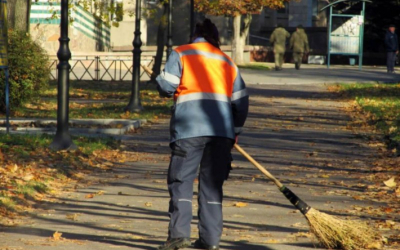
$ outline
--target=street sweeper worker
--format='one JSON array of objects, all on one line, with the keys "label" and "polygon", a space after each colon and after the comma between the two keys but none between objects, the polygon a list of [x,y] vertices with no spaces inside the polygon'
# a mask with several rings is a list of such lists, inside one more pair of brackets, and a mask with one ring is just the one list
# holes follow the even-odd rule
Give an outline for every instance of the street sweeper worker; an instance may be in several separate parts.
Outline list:
[{"label": "street sweeper worker", "polygon": [[170,55],[164,69],[157,78],[158,88],[161,96],[174,98],[170,128],[171,141],[170,145],[172,152],[167,179],[170,196],[169,211],[170,221],[167,241],[157,249],[162,250],[173,250],[188,247],[190,243],[192,214],[193,184],[197,175],[199,166],[198,217],[199,239],[194,243],[196,248],[205,249],[218,249],[223,226],[222,206],[223,192],[222,187],[229,174],[231,158],[231,150],[245,122],[248,113],[249,99],[244,81],[232,59],[221,51],[217,27],[209,19],[205,19],[202,23],[196,25],[193,43],[177,47]]}]

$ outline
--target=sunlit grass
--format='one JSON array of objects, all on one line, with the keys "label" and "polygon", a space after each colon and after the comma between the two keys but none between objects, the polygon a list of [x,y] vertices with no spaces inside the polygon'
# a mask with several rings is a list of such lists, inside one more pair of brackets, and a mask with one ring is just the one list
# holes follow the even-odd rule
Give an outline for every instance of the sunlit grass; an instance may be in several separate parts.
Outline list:
[{"label": "sunlit grass", "polygon": [[272,69],[266,64],[268,63],[258,62],[250,62],[252,63],[241,64],[243,65],[238,65],[239,69],[244,69],[261,70],[268,70]]},{"label": "sunlit grass", "polygon": [[[106,82],[84,81],[72,81],[70,88],[70,94],[69,117],[73,119],[89,118],[94,119],[103,119],[107,118],[114,119],[156,119],[169,117],[170,113],[170,108],[173,104],[173,100],[160,97],[154,85],[141,86],[143,88],[140,92],[141,103],[144,109],[141,113],[133,113],[125,112],[124,109],[128,104],[131,93],[131,82]],[[55,119],[57,115],[57,87],[56,82],[51,82],[48,89],[44,91],[42,95],[39,99],[15,110],[11,117],[38,118],[51,118]]]},{"label": "sunlit grass", "polygon": [[28,205],[27,200],[35,200],[40,198],[42,194],[51,192],[68,184],[74,176],[80,175],[84,172],[91,171],[102,168],[102,158],[106,154],[115,154],[118,158],[119,141],[109,138],[103,138],[75,136],[72,139],[79,149],[74,152],[68,152],[64,151],[58,152],[49,149],[49,146],[52,141],[54,136],[45,134],[41,135],[5,134],[0,132],[0,218],[9,212],[16,210],[16,207]]},{"label": "sunlit grass", "polygon": [[379,129],[387,136],[400,143],[400,84],[367,84],[357,83],[355,84],[345,84],[339,85],[339,91],[343,97],[354,99],[363,110],[371,114],[370,119],[371,119],[370,123],[374,124]]}]

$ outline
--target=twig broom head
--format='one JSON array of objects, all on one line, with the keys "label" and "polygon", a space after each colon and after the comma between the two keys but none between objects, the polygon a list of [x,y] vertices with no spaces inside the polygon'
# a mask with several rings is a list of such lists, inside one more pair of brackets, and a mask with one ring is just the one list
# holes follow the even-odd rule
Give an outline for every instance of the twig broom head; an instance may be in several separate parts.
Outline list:
[{"label": "twig broom head", "polygon": [[366,223],[355,220],[343,220],[337,217],[326,214],[314,209],[309,206],[292,192],[291,190],[283,186],[280,190],[291,202],[292,204],[302,212],[308,221],[312,232],[323,246],[329,249],[358,250],[365,248],[370,244],[380,239],[379,234],[372,230]]},{"label": "twig broom head", "polygon": [[311,208],[305,215],[310,225],[310,230],[324,247],[331,249],[357,250],[365,248],[370,244],[380,239],[379,235],[369,227],[366,223],[355,220],[348,220],[346,221]]},{"label": "twig broom head", "polygon": [[274,182],[287,199],[299,210],[303,213],[308,221],[312,232],[323,246],[330,249],[337,248],[345,250],[359,250],[364,248],[368,248],[370,244],[375,242],[381,238],[378,234],[369,228],[367,224],[359,221],[345,221],[330,215],[322,213],[312,208],[294,194],[291,190],[286,187],[262,166],[243,150],[239,145],[235,144],[235,148],[249,160],[255,166],[270,179]]}]

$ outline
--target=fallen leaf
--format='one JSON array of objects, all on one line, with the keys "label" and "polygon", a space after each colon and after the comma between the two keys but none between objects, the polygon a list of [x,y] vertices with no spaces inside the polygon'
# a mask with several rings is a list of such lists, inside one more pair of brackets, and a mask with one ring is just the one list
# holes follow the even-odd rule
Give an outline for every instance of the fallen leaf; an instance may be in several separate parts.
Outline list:
[{"label": "fallen leaf", "polygon": [[269,244],[274,244],[279,243],[279,241],[274,239],[270,239],[265,241],[262,243]]},{"label": "fallen leaf", "polygon": [[100,195],[102,195],[106,192],[102,190],[99,191],[95,194]]},{"label": "fallen leaf", "polygon": [[94,198],[94,194],[88,194],[84,197],[89,199]]},{"label": "fallen leaf", "polygon": [[400,198],[400,187],[398,188],[397,188],[395,192],[396,196],[396,197]]},{"label": "fallen leaf", "polygon": [[392,187],[390,188],[396,187],[397,183],[395,181],[395,177],[391,177],[393,178],[388,179],[390,180],[384,181],[384,184],[388,187]]},{"label": "fallen leaf", "polygon": [[390,207],[384,209],[385,214],[386,213],[390,213],[393,212],[393,208],[388,208]]},{"label": "fallen leaf", "polygon": [[382,243],[378,241],[374,242],[373,242],[367,245],[366,248],[369,249],[382,249],[383,247]]},{"label": "fallen leaf", "polygon": [[231,216],[234,218],[244,218],[244,216],[243,215],[239,215],[235,214]]},{"label": "fallen leaf", "polygon": [[23,179],[23,180],[28,182],[29,181],[33,179],[35,177],[31,174],[27,174],[21,178]]},{"label": "fallen leaf", "polygon": [[246,203],[242,202],[238,202],[233,205],[236,207],[246,207],[249,205]]},{"label": "fallen leaf", "polygon": [[152,207],[152,203],[150,202],[146,202],[145,205],[147,207]]},{"label": "fallen leaf", "polygon": [[57,230],[54,234],[53,232],[53,238],[56,242],[57,241],[61,240],[62,236],[61,238],[62,234],[63,233],[59,233]]},{"label": "fallen leaf", "polygon": [[77,221],[79,214],[73,213],[75,214],[68,214],[67,213],[66,218],[74,221]]},{"label": "fallen leaf", "polygon": [[293,236],[298,237],[303,237],[310,238],[314,236],[310,233],[306,232],[300,232],[293,234]]}]

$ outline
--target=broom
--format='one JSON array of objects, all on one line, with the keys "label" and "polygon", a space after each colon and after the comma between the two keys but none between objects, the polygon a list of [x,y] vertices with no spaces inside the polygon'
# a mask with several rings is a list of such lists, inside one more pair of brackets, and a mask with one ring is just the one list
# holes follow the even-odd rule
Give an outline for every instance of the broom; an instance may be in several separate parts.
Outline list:
[{"label": "broom", "polygon": [[337,217],[326,214],[312,208],[298,197],[289,189],[285,186],[253,158],[248,154],[237,144],[233,146],[248,160],[273,182],[291,203],[299,210],[300,210],[307,220],[310,226],[310,230],[324,247],[331,249],[358,250],[364,248],[368,248],[368,245],[372,245],[371,243],[380,239],[381,238],[378,233],[369,228],[367,224],[356,220],[345,221]]}]

